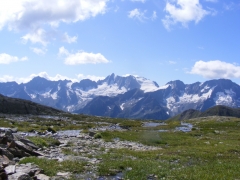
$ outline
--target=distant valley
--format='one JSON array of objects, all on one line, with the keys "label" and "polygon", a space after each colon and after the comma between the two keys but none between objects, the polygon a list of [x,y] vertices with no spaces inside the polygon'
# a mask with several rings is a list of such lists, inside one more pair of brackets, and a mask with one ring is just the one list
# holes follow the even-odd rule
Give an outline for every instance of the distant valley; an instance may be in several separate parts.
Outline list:
[{"label": "distant valley", "polygon": [[155,82],[142,77],[129,76],[124,77],[111,74],[104,79],[96,82],[89,79],[86,79],[79,82],[72,82],[68,80],[52,81],[39,77],[35,77],[29,83],[18,84],[15,82],[0,83],[0,94],[10,97],[19,98],[31,101],[69,112],[89,114],[90,115],[115,117],[122,118],[145,119],[154,119],[165,120],[189,109],[193,109],[202,112],[217,105],[222,105],[234,108],[240,108],[240,86],[230,80],[224,79],[214,80],[210,80],[202,83],[198,82],[191,84],[184,84],[181,80],[172,81],[161,87]]}]

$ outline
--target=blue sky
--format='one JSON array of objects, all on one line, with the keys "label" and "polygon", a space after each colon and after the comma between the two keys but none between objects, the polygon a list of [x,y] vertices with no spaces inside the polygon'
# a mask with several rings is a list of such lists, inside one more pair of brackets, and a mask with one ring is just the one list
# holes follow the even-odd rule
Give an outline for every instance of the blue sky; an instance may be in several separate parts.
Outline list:
[{"label": "blue sky", "polygon": [[26,82],[35,76],[41,76],[52,80],[67,79],[78,81],[85,78],[96,80],[111,74],[124,75],[129,74],[142,76],[155,81],[160,85],[164,85],[169,81],[179,79],[186,83],[202,82],[210,79],[229,78],[240,85],[240,0],[72,0],[68,1],[64,0],[0,0],[0,82],[11,81]]}]

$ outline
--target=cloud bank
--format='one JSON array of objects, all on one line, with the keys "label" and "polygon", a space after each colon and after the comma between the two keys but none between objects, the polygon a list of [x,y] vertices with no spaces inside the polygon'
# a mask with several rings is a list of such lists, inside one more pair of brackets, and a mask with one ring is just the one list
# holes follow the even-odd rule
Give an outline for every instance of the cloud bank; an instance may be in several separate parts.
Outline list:
[{"label": "cloud bank", "polygon": [[41,72],[37,74],[32,74],[27,77],[15,77],[7,75],[0,77],[0,82],[10,82],[14,81],[20,84],[21,83],[26,83],[30,81],[35,77],[39,77],[37,76],[44,78],[48,80],[54,81],[65,80],[71,80],[73,82],[78,82],[83,79],[89,79],[95,81],[96,81],[106,78],[104,77],[100,77],[92,75],[88,75],[80,74],[76,75],[76,78],[69,78],[69,77],[58,74],[54,76],[50,76],[47,72]]},{"label": "cloud bank", "polygon": [[20,58],[16,56],[12,56],[8,54],[4,53],[3,53],[1,54],[0,55],[0,64],[9,64],[14,62],[23,61],[27,61],[28,59],[26,56],[21,58]]},{"label": "cloud bank", "polygon": [[104,14],[106,10],[108,0],[73,0],[69,1],[59,0],[40,0],[42,1],[36,0],[1,0],[0,7],[0,29],[7,25],[10,30],[18,30],[27,28],[34,29],[44,24],[49,24],[56,27],[62,22],[67,23],[72,23],[85,20],[91,17],[94,17],[99,14]]},{"label": "cloud bank", "polygon": [[212,78],[227,78],[225,79],[234,78],[240,78],[240,66],[234,64],[228,63],[218,60],[212,60],[214,61],[209,61],[207,62],[203,61],[199,61],[195,63],[190,72],[191,74],[195,74],[203,76],[203,77],[211,79]]},{"label": "cloud bank", "polygon": [[60,23],[75,23],[79,21],[83,21],[89,18],[94,17],[100,14],[104,14],[107,9],[107,2],[110,0],[73,0],[69,1],[61,0],[1,0],[0,3],[0,30],[6,27],[11,31],[27,31],[28,33],[21,38],[25,43],[29,42],[34,43],[39,43],[46,47],[49,41],[55,39],[56,37],[65,42],[70,43],[76,42],[77,38],[76,36],[71,37],[66,33],[60,34],[62,35],[57,35],[51,32],[50,33],[46,31],[47,27],[58,27]]}]

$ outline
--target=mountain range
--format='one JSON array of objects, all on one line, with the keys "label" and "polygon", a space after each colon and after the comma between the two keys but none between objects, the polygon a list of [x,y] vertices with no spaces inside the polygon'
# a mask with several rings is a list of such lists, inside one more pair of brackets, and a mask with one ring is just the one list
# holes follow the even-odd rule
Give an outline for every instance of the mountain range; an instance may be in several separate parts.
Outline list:
[{"label": "mountain range", "polygon": [[202,112],[216,105],[223,105],[235,108],[240,107],[240,86],[230,80],[225,79],[211,80],[202,83],[198,82],[191,84],[184,84],[181,80],[171,81],[161,87],[155,82],[142,77],[138,77],[130,75],[125,77],[112,74],[103,79],[96,82],[89,79],[85,79],[78,82],[74,82],[67,80],[52,81],[41,77],[36,77],[27,83],[18,84],[15,82],[0,83],[0,94],[10,97],[19,98],[31,101],[59,109],[70,112],[101,116],[141,119],[167,119],[181,113],[186,110],[191,109],[197,110]]}]

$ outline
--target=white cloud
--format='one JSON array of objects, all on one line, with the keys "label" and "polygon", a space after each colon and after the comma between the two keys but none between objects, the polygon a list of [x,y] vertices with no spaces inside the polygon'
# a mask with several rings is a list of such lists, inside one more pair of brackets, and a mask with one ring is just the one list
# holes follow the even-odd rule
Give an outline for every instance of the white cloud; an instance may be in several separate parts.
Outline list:
[{"label": "white cloud", "polygon": [[[69,77],[58,74],[54,76],[47,75],[49,74],[46,72],[41,72],[37,74],[32,74],[27,78],[25,78],[25,82],[27,82],[34,78],[35,77],[40,76],[38,77],[42,77],[49,80],[53,81],[66,80],[70,80],[74,82],[78,82],[78,79],[74,78],[69,78]],[[23,77],[22,79],[24,79]]]},{"label": "white cloud", "polygon": [[34,47],[30,48],[33,52],[39,55],[44,55],[46,53],[47,49],[43,48],[42,49],[40,48],[39,48]]},{"label": "white cloud", "polygon": [[240,66],[238,66],[234,64],[229,63],[218,60],[215,60],[211,61],[207,61],[209,62],[201,61],[196,62],[189,73],[194,74],[200,75],[206,78],[240,78]]},{"label": "white cloud", "polygon": [[101,77],[93,75],[88,75],[78,74],[77,77],[79,80],[88,79],[93,80],[91,81],[95,81],[98,82],[96,81],[101,80],[105,79],[105,77]]},{"label": "white cloud", "polygon": [[84,52],[78,52],[74,54],[69,53],[69,51],[63,47],[62,47],[60,48],[59,49],[59,55],[63,55],[66,56],[65,59],[65,64],[69,65],[86,64],[94,64],[105,63],[109,63],[110,61],[105,58],[102,54],[98,53],[97,54]]},{"label": "white cloud", "polygon": [[72,0],[70,1],[64,0],[6,0],[0,0],[0,31],[3,27],[7,27],[11,31],[25,31],[29,32],[21,38],[25,43],[30,42],[34,43],[39,43],[45,46],[52,40],[59,38],[63,41],[68,43],[72,43],[77,41],[77,36],[72,37],[65,33],[61,35],[46,31],[47,28],[57,27],[61,23],[74,23],[79,21],[83,21],[89,18],[94,17],[100,14],[104,14],[107,9],[107,4],[109,0]]},{"label": "white cloud", "polygon": [[0,82],[10,82],[14,81],[14,77],[13,76],[5,75],[2,77],[0,77]]},{"label": "white cloud", "polygon": [[142,10],[135,8],[137,9],[135,9],[131,11],[129,11],[128,17],[134,19],[136,19],[140,21],[145,21],[143,20],[147,19],[145,15],[146,11],[140,11]]},{"label": "white cloud", "polygon": [[33,43],[33,44],[38,43],[43,44],[41,45],[46,46],[48,43],[46,31],[43,29],[39,29],[34,32],[30,33],[29,33],[22,37],[23,42],[26,43],[29,41]]},{"label": "white cloud", "polygon": [[26,83],[32,80],[34,77],[38,77],[38,76],[52,81],[65,80],[70,80],[74,82],[78,82],[79,80],[75,78],[76,79],[69,78],[65,76],[63,76],[59,74],[55,75],[57,76],[53,76],[47,75],[49,74],[45,72],[41,72],[37,74],[32,74],[27,77],[15,77],[7,75],[5,75],[1,77],[0,78],[0,82],[9,82],[14,81],[20,84],[21,83]]},{"label": "white cloud", "polygon": [[49,41],[58,39],[59,38],[64,42],[66,42],[70,44],[73,43],[77,42],[78,37],[76,36],[72,36],[74,37],[69,36],[66,32],[63,34],[56,31],[51,31],[47,32],[43,29],[40,28],[35,30],[30,33],[29,33],[22,37],[23,43],[25,43],[30,42],[34,44],[39,43],[46,47],[49,43]]},{"label": "white cloud", "polygon": [[163,26],[164,24],[165,28],[170,29],[170,26],[176,24],[176,23],[180,23],[185,27],[187,27],[187,24],[192,21],[196,21],[194,22],[197,23],[207,15],[211,13],[211,12],[208,11],[203,9],[201,3],[200,5],[199,0],[168,0],[166,4],[165,10],[167,13],[167,14],[163,20],[162,18]]},{"label": "white cloud", "polygon": [[145,3],[147,1],[145,0],[130,0],[133,2],[138,2]]},{"label": "white cloud", "polygon": [[92,75],[86,75],[80,74],[76,75],[76,78],[69,78],[69,77],[58,74],[54,76],[50,76],[47,72],[41,72],[37,74],[32,74],[27,77],[16,77],[8,75],[3,75],[5,76],[0,77],[0,82],[10,82],[14,81],[18,83],[18,84],[22,83],[26,83],[30,81],[35,77],[40,77],[44,78],[48,80],[54,81],[65,80],[71,80],[73,82],[79,82],[80,80],[87,79],[91,79],[92,81],[96,81],[104,79],[106,77],[100,77]]},{"label": "white cloud", "polygon": [[29,59],[26,57],[27,56],[20,58],[16,56],[12,56],[8,54],[4,53],[0,54],[0,64],[9,64],[15,62],[21,61],[25,61]]},{"label": "white cloud", "polygon": [[64,55],[69,55],[69,54],[68,50],[63,47],[60,47],[59,50],[59,54],[58,52],[59,56]]},{"label": "white cloud", "polygon": [[71,37],[65,32],[63,36],[63,41],[69,43],[69,44],[74,43],[77,41],[78,37],[76,36]]},{"label": "white cloud", "polygon": [[28,28],[33,29],[38,28],[44,24],[48,24],[52,26],[57,26],[61,22],[67,23],[71,23],[88,19],[88,18],[97,16],[99,14],[103,14],[106,12],[107,4],[108,0],[73,0],[69,1],[61,0],[27,0],[1,0],[0,5],[0,29],[6,25],[11,30],[19,30]]}]

